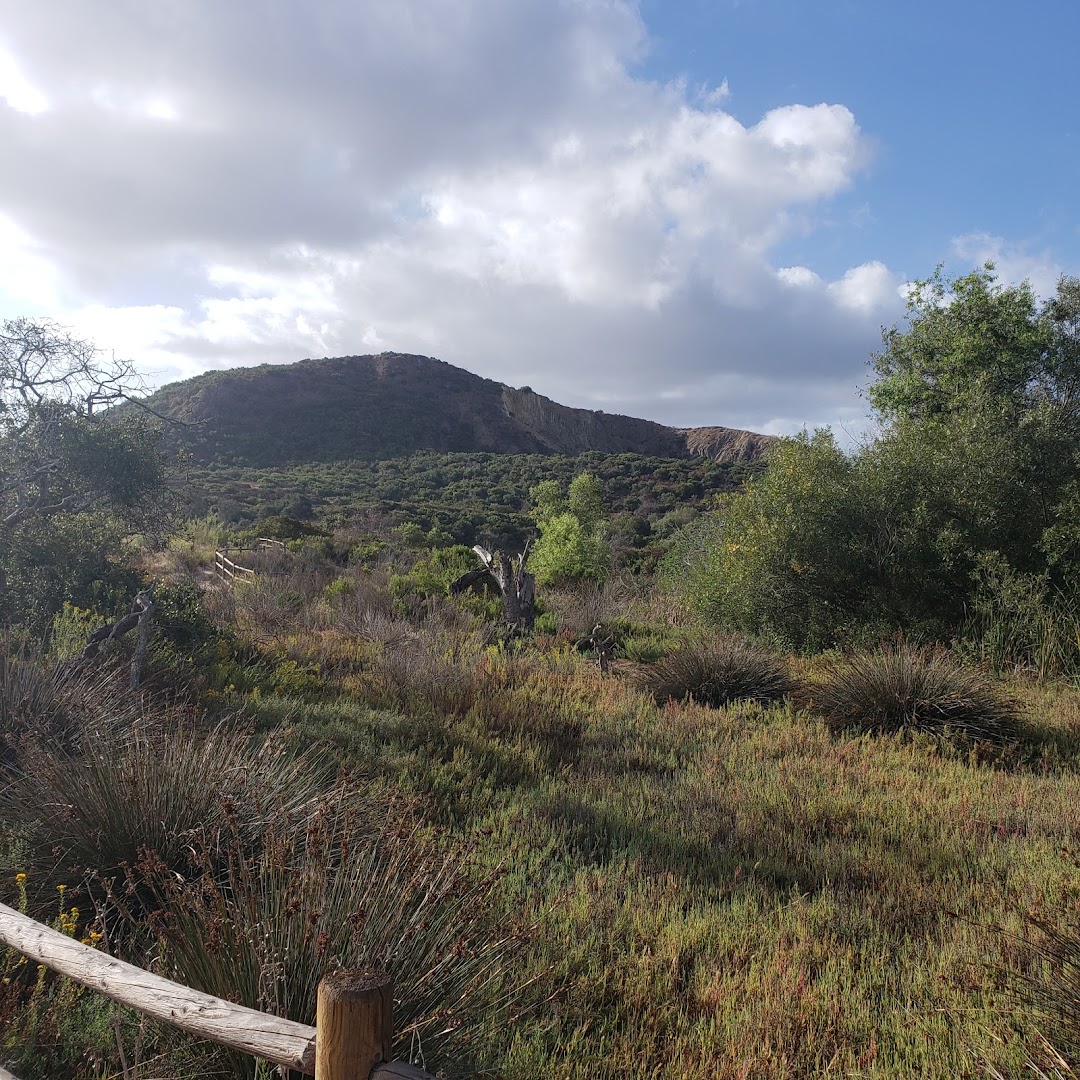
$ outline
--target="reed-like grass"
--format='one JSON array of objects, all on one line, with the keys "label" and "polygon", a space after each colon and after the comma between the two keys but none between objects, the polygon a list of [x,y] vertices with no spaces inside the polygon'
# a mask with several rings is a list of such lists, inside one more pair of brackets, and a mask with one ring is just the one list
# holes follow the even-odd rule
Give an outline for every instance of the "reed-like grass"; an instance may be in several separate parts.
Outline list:
[{"label": "reed-like grass", "polygon": [[837,730],[847,729],[891,733],[906,731],[1000,743],[1017,738],[1022,733],[1018,705],[1001,691],[998,685],[981,671],[959,661],[954,655],[941,647],[922,647],[901,643],[830,659],[819,666],[817,678],[806,694],[811,708]]},{"label": "reed-like grass", "polygon": [[[268,815],[295,821],[332,780],[336,764],[288,746],[281,737],[254,739],[223,724],[206,731],[187,705],[149,702],[108,671],[82,676],[52,670],[39,663],[27,662],[0,672],[6,679],[0,697],[17,701],[1,718],[10,745],[0,785],[0,825],[20,842],[24,870],[37,890],[61,869],[66,881],[83,882],[97,901],[148,851],[173,873],[185,876],[192,871],[193,845],[199,836],[218,836],[226,829],[256,848]],[[127,902],[141,910],[148,898],[142,892]]]},{"label": "reed-like grass", "polygon": [[769,649],[733,635],[723,635],[704,639],[687,640],[655,662],[639,669],[636,682],[659,703],[691,701],[718,708],[743,700],[765,703],[781,701],[793,691],[795,684],[784,661]]},{"label": "reed-like grass", "polygon": [[1039,1034],[1032,1048],[1032,1070],[1044,1075],[1043,1069],[1053,1069],[1064,1079],[1073,1077],[1080,1068],[1080,909],[1074,905],[1064,910],[1034,910],[1026,916],[1023,933],[1016,938],[1014,963],[1004,974],[1024,1006],[1030,1008],[1039,1023]]},{"label": "reed-like grass", "polygon": [[[314,1024],[317,985],[322,976],[338,967],[391,972],[395,989],[395,1054],[402,1059],[422,1062],[445,1075],[473,1075],[468,1060],[478,1033],[524,1011],[524,983],[507,980],[507,969],[528,942],[529,928],[515,921],[490,918],[499,872],[473,873],[464,847],[444,844],[420,826],[351,788],[341,787],[320,801],[299,827],[281,817],[268,822],[255,853],[239,833],[212,844],[205,835],[195,844],[202,871],[183,881],[151,857],[143,860],[134,872],[140,888],[151,888],[159,902],[153,924],[168,973],[188,985],[275,1014]],[[249,1076],[251,1063],[240,1056],[221,1055],[230,1075]]]}]

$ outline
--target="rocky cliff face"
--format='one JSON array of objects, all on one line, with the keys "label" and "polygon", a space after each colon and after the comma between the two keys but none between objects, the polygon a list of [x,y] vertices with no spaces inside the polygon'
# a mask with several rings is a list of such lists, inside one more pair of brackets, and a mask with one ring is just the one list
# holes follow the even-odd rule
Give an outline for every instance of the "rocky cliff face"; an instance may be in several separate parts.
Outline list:
[{"label": "rocky cliff face", "polygon": [[678,434],[683,437],[687,449],[694,456],[703,456],[719,462],[746,463],[755,461],[762,457],[776,440],[775,436],[759,434],[739,429],[720,427],[701,427],[678,430]]},{"label": "rocky cliff face", "polygon": [[408,354],[386,353],[212,372],[162,388],[150,400],[151,408],[192,425],[177,436],[196,459],[266,467],[297,462],[389,458],[419,451],[576,454],[593,451],[679,458],[706,455],[718,461],[753,462],[767,450],[771,437],[720,427],[679,430],[641,419],[564,406],[526,388],[517,389],[480,377],[436,359]]},{"label": "rocky cliff face", "polygon": [[573,455],[596,450],[608,453],[629,452],[661,457],[686,457],[687,451],[686,442],[676,430],[650,421],[597,411],[569,408],[527,389],[518,390],[503,386],[502,401],[507,417],[513,420],[519,429],[531,436],[545,452]]}]

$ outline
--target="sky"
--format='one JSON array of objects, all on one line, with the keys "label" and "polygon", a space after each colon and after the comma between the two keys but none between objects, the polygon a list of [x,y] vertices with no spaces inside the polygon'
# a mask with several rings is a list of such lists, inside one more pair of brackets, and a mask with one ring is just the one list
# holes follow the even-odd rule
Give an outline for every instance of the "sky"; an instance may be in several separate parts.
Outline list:
[{"label": "sky", "polygon": [[778,434],[829,424],[844,438],[865,430],[867,363],[885,328],[903,319],[907,285],[942,264],[954,275],[993,260],[1003,281],[1029,280],[1043,298],[1062,274],[1080,274],[1080,138],[1078,134],[1080,3],[1068,0],[639,0],[115,0],[0,0],[0,317],[49,317],[140,367],[154,386],[215,368],[387,351],[423,353],[575,406],[625,413],[679,426],[725,425]]}]

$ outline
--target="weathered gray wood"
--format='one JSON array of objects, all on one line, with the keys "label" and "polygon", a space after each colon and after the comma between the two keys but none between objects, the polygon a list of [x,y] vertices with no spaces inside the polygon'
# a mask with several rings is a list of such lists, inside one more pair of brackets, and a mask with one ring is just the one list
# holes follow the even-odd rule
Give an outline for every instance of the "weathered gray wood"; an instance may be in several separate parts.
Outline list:
[{"label": "weathered gray wood", "polygon": [[0,1080],[17,1080],[19,1079],[6,1069],[0,1066]]},{"label": "weathered gray wood", "polygon": [[525,549],[515,559],[502,552],[491,553],[479,545],[474,545],[473,549],[490,575],[499,586],[505,620],[517,631],[531,630],[536,617],[535,602],[535,576],[526,570],[529,548],[527,543]]},{"label": "weathered gray wood", "polygon": [[215,555],[215,570],[224,582],[235,578],[240,573],[254,577],[257,571],[236,563],[227,556],[224,551],[216,550]]},{"label": "weathered gray wood", "polygon": [[75,664],[76,671],[83,671],[93,663],[105,641],[118,639],[138,627],[137,643],[132,661],[129,682],[132,689],[137,688],[141,681],[142,671],[149,642],[155,608],[151,596],[156,584],[138,593],[128,614],[113,623],[101,628],[90,635],[86,646]]},{"label": "weathered gray wood", "polygon": [[31,919],[0,903],[0,941],[29,957],[117,1001],[197,1036],[309,1075],[314,1075],[315,1047],[315,1028],[259,1012],[201,993],[104,954]]},{"label": "weathered gray wood", "polygon": [[144,664],[149,645],[155,607],[152,601],[150,589],[138,594],[135,604],[140,609],[137,630],[137,641],[131,663],[129,683],[131,689],[137,689],[141,682]]}]

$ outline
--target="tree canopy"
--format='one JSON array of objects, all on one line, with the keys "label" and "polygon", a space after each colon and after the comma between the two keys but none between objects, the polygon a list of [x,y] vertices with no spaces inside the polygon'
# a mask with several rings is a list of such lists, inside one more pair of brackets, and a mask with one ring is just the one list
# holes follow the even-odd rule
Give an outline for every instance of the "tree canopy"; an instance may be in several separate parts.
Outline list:
[{"label": "tree canopy", "polygon": [[0,331],[0,523],[0,615],[43,615],[65,599],[84,599],[91,583],[109,575],[110,559],[125,534],[153,527],[165,517],[170,500],[156,420],[137,408],[117,407],[138,398],[140,382],[132,364],[104,356],[92,344],[76,338],[53,322],[21,318],[4,322]]},{"label": "tree canopy", "polygon": [[607,576],[610,560],[610,547],[606,535],[607,522],[604,512],[602,483],[592,473],[584,472],[572,479],[565,497],[559,484],[553,480],[544,481],[532,488],[530,494],[534,516],[540,535],[532,547],[530,566],[538,581],[545,584],[561,584],[576,580],[602,580]]},{"label": "tree canopy", "polygon": [[950,280],[938,273],[912,287],[905,324],[883,332],[883,349],[870,360],[875,376],[866,394],[882,422],[879,435],[851,455],[841,451],[828,431],[783,441],[774,452],[767,472],[684,537],[673,564],[706,615],[752,632],[769,634],[799,647],[825,646],[900,631],[912,636],[946,638],[958,632],[985,597],[980,590],[1023,578],[1028,589],[1048,598],[1076,588],[1080,556],[1080,281],[1064,278],[1053,298],[1040,306],[1028,285],[1001,285],[990,268]]}]

